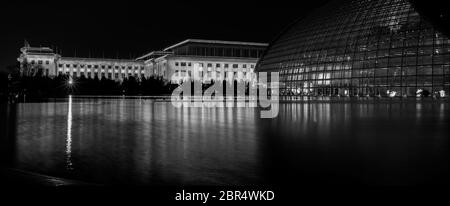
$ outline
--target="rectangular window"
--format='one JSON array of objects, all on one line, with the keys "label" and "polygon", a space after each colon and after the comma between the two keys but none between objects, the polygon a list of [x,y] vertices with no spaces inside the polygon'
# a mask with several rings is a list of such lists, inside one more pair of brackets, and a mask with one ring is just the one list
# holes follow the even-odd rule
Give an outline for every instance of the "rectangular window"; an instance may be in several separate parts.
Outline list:
[{"label": "rectangular window", "polygon": [[47,66],[48,64],[49,66],[49,61],[48,60],[45,62]]},{"label": "rectangular window", "polygon": [[179,62],[175,62],[175,66],[179,66]]},{"label": "rectangular window", "polygon": [[238,64],[233,64],[233,68],[238,68]]},{"label": "rectangular window", "polygon": [[190,68],[192,66],[191,62],[189,62],[188,65]]},{"label": "rectangular window", "polygon": [[221,64],[216,64],[216,68],[220,68],[221,66]]},{"label": "rectangular window", "polygon": [[243,68],[247,68],[247,65],[245,64],[242,65]]},{"label": "rectangular window", "polygon": [[229,68],[229,64],[224,64],[224,68]]},{"label": "rectangular window", "polygon": [[38,64],[43,64],[43,61],[42,60],[38,60]]},{"label": "rectangular window", "polygon": [[184,67],[186,66],[186,62],[181,62],[181,66]]}]

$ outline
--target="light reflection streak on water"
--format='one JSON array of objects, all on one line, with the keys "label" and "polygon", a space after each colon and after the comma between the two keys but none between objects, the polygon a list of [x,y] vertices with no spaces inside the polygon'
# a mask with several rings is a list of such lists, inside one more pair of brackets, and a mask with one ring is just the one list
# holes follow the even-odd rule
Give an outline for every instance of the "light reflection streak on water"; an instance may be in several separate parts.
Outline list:
[{"label": "light reflection streak on water", "polygon": [[71,170],[73,170],[72,157],[72,97],[73,96],[69,95],[68,105],[67,122],[67,126],[66,145],[66,169]]},{"label": "light reflection streak on water", "polygon": [[[138,101],[134,100],[76,99],[76,104],[71,103],[74,97],[69,97],[66,103],[22,104],[18,110],[17,154],[13,163],[17,168],[65,177],[74,177],[106,183],[154,185],[165,184],[202,185],[242,185],[297,181],[306,184],[331,181],[336,184],[349,181],[380,185],[402,185],[432,182],[443,182],[449,179],[444,174],[448,169],[447,147],[448,103],[436,104],[410,102],[350,103],[314,103],[280,104],[280,115],[273,119],[259,119],[259,110],[252,107],[242,108],[230,108],[188,107],[174,108],[170,102]],[[54,106],[54,112],[45,111],[46,104]],[[438,175],[435,179],[429,180],[429,174]]]}]

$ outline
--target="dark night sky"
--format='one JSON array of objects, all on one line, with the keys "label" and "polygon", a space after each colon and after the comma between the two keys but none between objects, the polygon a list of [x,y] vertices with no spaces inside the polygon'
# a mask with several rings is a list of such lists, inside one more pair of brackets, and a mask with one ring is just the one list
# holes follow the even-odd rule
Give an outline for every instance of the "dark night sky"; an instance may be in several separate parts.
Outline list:
[{"label": "dark night sky", "polygon": [[[125,58],[136,57],[152,50],[160,49],[188,38],[194,38],[262,42],[269,42],[289,24],[329,1],[327,0],[302,0],[290,1],[284,0],[260,1],[256,0],[186,1],[149,0],[140,2],[127,0],[117,1],[84,1],[26,2],[22,0],[14,3],[0,2],[0,70],[15,63],[25,39],[33,46],[41,46],[57,47],[62,50],[64,56],[74,56],[83,57],[96,57]],[[439,22],[445,29],[449,27],[449,9],[446,5],[448,0],[414,0],[429,16],[439,18],[440,14],[445,13],[445,21]]]},{"label": "dark night sky", "polygon": [[233,0],[227,1],[211,1],[198,2],[176,1],[158,1],[134,2],[130,1],[110,2],[80,1],[69,3],[61,1],[44,3],[15,1],[16,3],[1,3],[0,10],[0,68],[14,64],[25,39],[33,46],[41,46],[57,47],[62,50],[63,56],[74,56],[85,57],[117,57],[124,58],[135,57],[151,50],[160,49],[188,38],[195,38],[263,42],[269,42],[287,25],[319,6],[324,4],[328,0],[300,1],[293,2],[283,1],[273,1],[265,3],[258,1]]}]

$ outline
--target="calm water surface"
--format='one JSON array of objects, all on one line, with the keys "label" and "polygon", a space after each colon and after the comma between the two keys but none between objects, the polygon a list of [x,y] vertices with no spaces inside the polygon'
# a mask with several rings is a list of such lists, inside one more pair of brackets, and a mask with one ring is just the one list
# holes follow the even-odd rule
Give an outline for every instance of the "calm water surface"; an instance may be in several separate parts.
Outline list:
[{"label": "calm water surface", "polygon": [[237,108],[174,108],[170,102],[157,102],[141,99],[84,99],[72,98],[61,102],[27,103],[7,107],[3,105],[1,111],[3,165],[40,173],[104,184],[161,185],[270,185],[275,184],[332,185],[395,186],[448,185],[449,153],[448,145],[449,102],[357,102],[310,102],[281,104],[279,117],[272,119],[259,119],[259,109],[249,107]]}]

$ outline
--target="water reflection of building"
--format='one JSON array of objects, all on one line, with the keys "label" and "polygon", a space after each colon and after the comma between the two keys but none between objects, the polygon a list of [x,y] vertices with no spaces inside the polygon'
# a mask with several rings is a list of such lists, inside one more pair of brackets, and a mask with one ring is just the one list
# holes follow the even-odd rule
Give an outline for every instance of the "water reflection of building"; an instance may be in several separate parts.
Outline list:
[{"label": "water reflection of building", "polygon": [[159,51],[154,51],[136,59],[114,59],[92,58],[63,57],[47,47],[32,47],[27,44],[21,49],[21,54],[18,60],[21,64],[21,70],[24,75],[33,75],[40,74],[51,77],[63,74],[75,77],[98,78],[104,78],[116,80],[121,80],[130,76],[137,78],[155,76],[176,82],[191,77],[198,80],[251,80],[254,68],[258,59],[268,44],[260,43],[225,41],[214,41],[208,40],[188,39]]},{"label": "water reflection of building", "polygon": [[444,91],[448,95],[450,84],[450,41],[448,36],[443,33],[416,10],[412,4],[406,0],[361,1],[357,0],[338,0],[332,2],[305,18],[294,24],[277,38],[268,48],[257,67],[257,71],[280,71],[281,86],[281,94],[286,96],[307,95],[322,96],[349,95],[370,96],[380,95],[413,96],[421,89],[430,92]]}]

